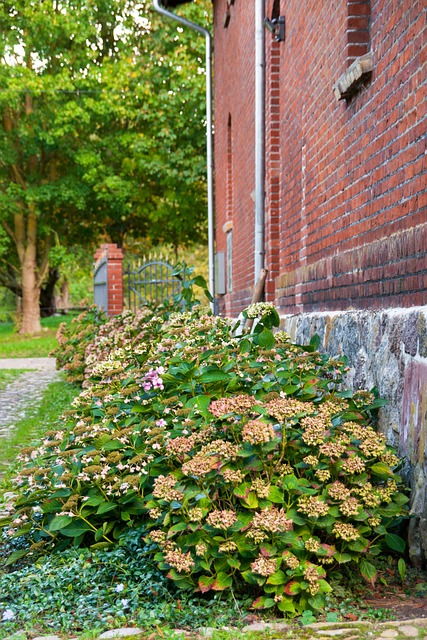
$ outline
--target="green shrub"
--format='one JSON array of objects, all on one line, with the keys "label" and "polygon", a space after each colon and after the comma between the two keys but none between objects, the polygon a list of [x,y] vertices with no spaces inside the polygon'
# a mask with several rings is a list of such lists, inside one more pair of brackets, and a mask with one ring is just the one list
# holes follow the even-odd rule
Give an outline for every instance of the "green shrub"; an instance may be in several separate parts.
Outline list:
[{"label": "green shrub", "polygon": [[58,346],[49,354],[57,359],[57,368],[67,371],[67,382],[82,384],[86,367],[85,356],[86,347],[94,341],[100,328],[107,320],[105,313],[94,305],[83,311],[69,323],[61,323],[57,332],[57,336]]},{"label": "green shrub", "polygon": [[21,453],[24,468],[17,481],[19,496],[11,509],[7,532],[10,537],[25,537],[25,545],[11,554],[9,562],[40,550],[85,545],[97,548],[114,544],[123,532],[143,522],[152,529],[147,540],[157,545],[155,561],[180,588],[205,592],[232,589],[235,593],[252,591],[255,608],[275,607],[290,617],[307,610],[321,610],[330,587],[328,580],[342,563],[353,563],[369,582],[376,579],[372,558],[388,546],[402,552],[405,542],[392,531],[406,513],[400,477],[395,473],[399,460],[369,422],[382,402],[371,393],[341,391],[345,362],[318,353],[316,339],[307,348],[292,344],[285,333],[271,331],[280,321],[272,305],[258,303],[245,314],[259,317],[253,333],[235,337],[230,321],[195,312],[171,315],[168,320],[153,317],[144,323],[127,315],[127,326],[135,327],[138,338],[118,343],[111,330],[104,359],[99,355],[91,367],[86,389],[74,403],[74,412],[66,428],[48,433],[41,446]]},{"label": "green shrub", "polygon": [[94,365],[109,359],[112,353],[120,349],[128,351],[141,349],[146,341],[147,350],[151,347],[159,325],[177,311],[190,311],[201,304],[195,293],[195,287],[202,288],[206,299],[211,300],[204,277],[193,275],[194,267],[188,267],[184,261],[176,265],[173,274],[181,283],[181,287],[171,300],[165,300],[161,305],[154,307],[147,305],[135,313],[126,310],[121,314],[108,319],[104,311],[93,305],[83,312],[69,324],[61,323],[57,334],[58,346],[51,354],[57,361],[57,368],[68,372],[67,381],[86,386],[90,385]]}]

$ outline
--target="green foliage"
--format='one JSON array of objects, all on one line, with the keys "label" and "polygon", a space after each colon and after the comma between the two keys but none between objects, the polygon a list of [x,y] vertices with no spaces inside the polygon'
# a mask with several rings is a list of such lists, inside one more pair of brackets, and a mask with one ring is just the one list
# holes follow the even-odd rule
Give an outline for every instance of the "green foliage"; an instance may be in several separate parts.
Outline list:
[{"label": "green foliage", "polygon": [[[0,7],[0,158],[0,282],[14,291],[21,287],[23,278],[32,268],[38,287],[42,285],[49,261],[56,262],[58,241],[63,248],[79,245],[91,248],[102,235],[122,245],[127,235],[149,237],[154,243],[169,242],[175,247],[204,239],[206,231],[205,198],[205,138],[204,39],[151,12],[151,2],[132,0],[106,0],[99,5],[88,0],[65,0],[59,4],[50,0],[9,0]],[[182,9],[187,17],[207,26],[210,20],[210,2],[203,0]]]},{"label": "green foliage", "polygon": [[86,352],[85,390],[75,402],[66,427],[47,433],[42,446],[22,452],[23,469],[17,480],[19,495],[4,523],[11,538],[24,538],[26,544],[9,557],[8,564],[33,551],[90,545],[94,549],[113,546],[123,533],[143,522],[150,531],[145,543],[154,545],[153,558],[179,589],[210,593],[223,592],[252,593],[254,609],[277,608],[285,617],[306,616],[322,610],[336,570],[342,565],[352,565],[371,585],[377,577],[373,559],[387,548],[403,549],[403,541],[393,531],[406,513],[406,498],[395,470],[400,461],[368,422],[376,401],[373,393],[340,391],[345,362],[317,353],[314,343],[305,348],[291,343],[285,332],[271,332],[278,324],[277,312],[271,304],[250,306],[245,315],[257,321],[253,332],[234,336],[232,322],[205,314],[196,307],[189,313],[136,317],[129,313],[102,325]]},{"label": "green foliage", "polygon": [[398,571],[401,581],[404,582],[406,575],[406,573],[407,569],[405,560],[403,558],[399,558],[398,563]]},{"label": "green foliage", "polygon": [[0,634],[8,636],[15,631],[24,628],[46,632],[51,635],[53,629],[57,632],[86,632],[90,629],[97,634],[109,627],[137,625],[149,630],[160,624],[163,629],[166,625],[191,627],[203,625],[210,626],[215,622],[226,624],[237,615],[235,605],[226,598],[214,600],[209,603],[196,596],[177,595],[176,588],[157,568],[152,560],[149,547],[140,543],[144,530],[134,529],[121,538],[115,548],[111,551],[80,549],[70,549],[41,558],[16,570],[0,574],[0,611],[10,611],[14,617],[8,622],[4,620]]}]

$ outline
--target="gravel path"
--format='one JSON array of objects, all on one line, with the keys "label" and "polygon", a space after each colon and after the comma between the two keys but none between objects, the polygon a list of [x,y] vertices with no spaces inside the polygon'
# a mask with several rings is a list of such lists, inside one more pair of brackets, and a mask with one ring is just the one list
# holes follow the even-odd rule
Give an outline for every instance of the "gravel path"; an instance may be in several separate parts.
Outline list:
[{"label": "gravel path", "polygon": [[[286,640],[329,640],[333,638],[348,640],[404,640],[408,638],[421,639],[427,637],[427,620],[421,618],[411,620],[380,623],[359,622],[347,623],[317,623],[300,628],[282,621],[276,624],[260,623],[249,625],[240,631],[228,628],[222,631],[220,636],[222,640],[244,640],[246,635],[251,638],[258,637],[265,639],[270,638]],[[133,627],[116,628],[105,632],[98,636],[98,640],[111,640],[115,638],[130,640],[162,640],[166,637],[175,640],[203,640],[207,638],[218,638],[217,631],[212,628],[202,628],[197,632],[192,633],[180,629],[164,634],[158,625],[155,632]],[[5,638],[5,640],[27,640],[31,638],[35,640],[64,640],[64,636],[53,635],[37,636],[21,631]],[[69,636],[70,640],[77,640],[76,638]]]},{"label": "gravel path", "polygon": [[55,358],[16,358],[12,359],[0,359],[0,369],[30,369],[8,384],[0,393],[0,438],[6,438],[10,431],[19,420],[23,418],[28,409],[38,405],[48,384],[57,379],[60,373],[55,369]]}]

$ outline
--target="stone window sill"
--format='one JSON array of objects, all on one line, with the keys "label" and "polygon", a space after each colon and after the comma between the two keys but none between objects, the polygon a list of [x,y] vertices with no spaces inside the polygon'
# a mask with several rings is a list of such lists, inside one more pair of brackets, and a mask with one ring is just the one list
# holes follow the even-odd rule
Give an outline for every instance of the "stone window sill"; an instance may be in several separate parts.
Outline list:
[{"label": "stone window sill", "polygon": [[337,101],[344,99],[349,99],[353,97],[364,83],[371,75],[373,68],[373,64],[372,53],[370,52],[357,58],[356,59],[338,80],[333,87],[334,93]]}]

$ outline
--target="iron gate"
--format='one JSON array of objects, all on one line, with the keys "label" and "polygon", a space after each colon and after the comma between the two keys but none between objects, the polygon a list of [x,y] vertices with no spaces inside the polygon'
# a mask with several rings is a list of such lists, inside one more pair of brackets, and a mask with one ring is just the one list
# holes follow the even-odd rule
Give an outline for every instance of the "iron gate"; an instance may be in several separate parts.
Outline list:
[{"label": "iron gate", "polygon": [[129,264],[125,273],[126,293],[126,297],[128,309],[135,311],[145,305],[157,307],[166,300],[171,300],[174,295],[180,291],[181,283],[179,279],[173,275],[174,267],[161,258],[154,260],[150,260],[133,269]]},{"label": "iron gate", "polygon": [[94,302],[97,307],[108,313],[108,251],[106,251],[103,257],[96,265],[94,273]]}]

